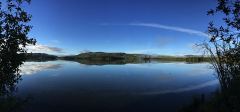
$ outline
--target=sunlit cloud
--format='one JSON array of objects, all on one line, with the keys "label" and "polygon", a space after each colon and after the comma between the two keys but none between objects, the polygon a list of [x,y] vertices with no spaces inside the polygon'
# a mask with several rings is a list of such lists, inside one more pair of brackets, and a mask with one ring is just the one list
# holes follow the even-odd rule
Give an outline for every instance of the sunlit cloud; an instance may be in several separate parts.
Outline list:
[{"label": "sunlit cloud", "polygon": [[28,52],[37,53],[48,53],[52,54],[55,53],[53,54],[58,53],[63,53],[63,49],[61,48],[49,46],[41,44],[37,44],[35,45],[31,45],[27,46]]},{"label": "sunlit cloud", "polygon": [[20,74],[23,75],[32,75],[38,72],[51,69],[57,69],[61,67],[61,64],[53,64],[47,63],[49,64],[43,63],[32,63],[31,62],[23,64],[20,68]]},{"label": "sunlit cloud", "polygon": [[162,29],[174,31],[185,33],[191,34],[204,37],[209,37],[208,34],[205,33],[197,30],[190,29],[179,27],[173,26],[169,26],[160,24],[152,23],[131,23],[128,25],[134,26],[138,26],[149,27]]}]

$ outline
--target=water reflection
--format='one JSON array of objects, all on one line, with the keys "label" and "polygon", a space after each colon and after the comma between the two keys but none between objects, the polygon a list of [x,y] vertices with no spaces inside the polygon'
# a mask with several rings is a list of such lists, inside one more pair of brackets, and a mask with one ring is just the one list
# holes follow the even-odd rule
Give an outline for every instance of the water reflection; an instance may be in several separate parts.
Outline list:
[{"label": "water reflection", "polygon": [[175,93],[179,93],[184,92],[191,91],[207,87],[219,84],[219,81],[217,80],[211,80],[213,81],[209,81],[198,85],[191,85],[187,87],[174,89],[170,90],[159,91],[155,92],[151,92],[143,93],[145,95],[157,95],[164,94]]},{"label": "water reflection", "polygon": [[131,60],[133,61],[129,60],[107,60],[109,61],[101,60],[85,60],[81,59],[83,60],[75,60],[73,61],[77,62],[81,64],[88,65],[118,65],[131,64],[135,64],[139,63],[137,64],[142,63],[149,63],[152,61],[138,60]]},{"label": "water reflection", "polygon": [[[75,111],[128,111],[135,110],[139,112],[145,112],[149,111],[153,112],[162,110],[171,111],[175,111],[178,107],[183,105],[192,100],[192,96],[196,94],[209,94],[217,89],[218,85],[216,79],[212,74],[215,72],[209,68],[209,64],[205,63],[191,64],[187,64],[183,62],[167,63],[152,62],[150,63],[114,64],[107,64],[100,66],[89,65],[76,62],[66,61],[51,61],[49,62],[27,62],[21,67],[23,79],[19,85],[19,90],[18,95],[23,97],[29,94],[33,95],[34,101],[28,105],[27,112],[58,111],[56,112]],[[51,76],[57,74],[54,78]],[[30,75],[32,74],[39,74],[37,75]]]},{"label": "water reflection", "polygon": [[39,62],[26,62],[25,64],[20,67],[20,71],[21,69],[20,74],[23,75],[31,75],[41,71],[52,69],[55,70],[61,68],[62,64],[51,63]]},{"label": "water reflection", "polygon": [[[5,87],[5,89],[1,89],[1,95],[6,96],[5,91],[11,90],[11,87],[6,84],[12,84],[13,90],[17,90],[19,92],[13,92],[12,97],[7,97],[8,98],[1,97],[0,102],[0,108],[1,112],[9,109],[16,109],[17,106],[26,107],[26,112],[32,112],[53,111],[62,112],[74,110],[75,111],[128,111],[135,110],[140,112],[165,110],[168,111],[175,111],[178,107],[183,105],[192,100],[192,96],[196,94],[209,94],[217,89],[218,85],[216,78],[212,74],[215,72],[209,68],[209,63],[188,64],[181,62],[167,62],[158,63],[160,62],[136,63],[111,63],[89,62],[83,63],[68,61],[49,61],[47,62],[25,62],[15,73],[11,72],[9,76],[15,76],[12,78],[10,77],[9,83],[4,82],[5,86],[1,85],[1,87]],[[23,79],[19,84],[17,89],[16,89],[16,85],[19,80],[13,80],[17,76]],[[15,104],[15,106],[9,105],[11,106],[3,106],[8,109],[1,109],[1,104]],[[30,100],[25,100],[28,95],[32,95],[32,100],[28,102]]]},{"label": "water reflection", "polygon": [[23,61],[23,57],[19,54],[12,56],[6,56],[6,54],[2,53],[1,52],[0,63],[0,111],[3,112],[15,112],[21,110],[25,105],[27,101],[28,103],[28,98],[22,97],[24,98],[16,97],[17,85],[22,78],[21,77],[19,67],[22,63]]},{"label": "water reflection", "polygon": [[80,59],[76,60],[72,60],[70,61],[81,63],[79,64],[90,65],[118,65],[133,64],[137,64],[152,63],[177,63],[192,64],[207,63],[205,62],[191,62],[177,61],[179,62],[175,61],[161,60],[152,59],[154,60],[148,60],[150,59],[146,60],[147,59],[143,60],[145,59],[133,60],[107,60],[109,61],[101,60],[89,60]]}]

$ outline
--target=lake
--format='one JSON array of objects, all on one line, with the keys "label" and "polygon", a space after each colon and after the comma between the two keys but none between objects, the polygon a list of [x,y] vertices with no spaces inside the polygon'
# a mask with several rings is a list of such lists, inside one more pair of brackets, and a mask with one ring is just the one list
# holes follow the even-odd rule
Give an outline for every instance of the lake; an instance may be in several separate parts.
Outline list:
[{"label": "lake", "polygon": [[155,62],[131,64],[113,64],[95,65],[93,64],[89,65],[71,61],[65,61],[57,60],[59,61],[37,62],[27,62],[19,68],[21,69],[22,80],[18,84],[18,91],[16,92],[16,96],[23,98],[29,97],[30,99],[25,106],[27,112],[66,112],[70,111],[77,112],[154,112],[174,112],[192,102],[193,97],[200,96],[203,94],[207,97],[209,96],[219,88],[219,83],[214,74],[215,72],[210,68],[210,64],[206,63],[197,63],[191,64],[183,62]]}]

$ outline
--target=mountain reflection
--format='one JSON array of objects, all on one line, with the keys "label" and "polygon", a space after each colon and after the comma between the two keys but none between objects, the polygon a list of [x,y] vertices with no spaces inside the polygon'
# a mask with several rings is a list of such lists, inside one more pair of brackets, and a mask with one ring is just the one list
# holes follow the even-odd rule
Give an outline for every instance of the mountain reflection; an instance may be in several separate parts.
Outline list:
[{"label": "mountain reflection", "polygon": [[57,69],[61,68],[63,66],[60,64],[51,63],[47,63],[31,62],[27,62],[21,66],[20,69],[20,74],[23,75],[31,75],[37,73],[41,71],[52,69],[54,70]]}]

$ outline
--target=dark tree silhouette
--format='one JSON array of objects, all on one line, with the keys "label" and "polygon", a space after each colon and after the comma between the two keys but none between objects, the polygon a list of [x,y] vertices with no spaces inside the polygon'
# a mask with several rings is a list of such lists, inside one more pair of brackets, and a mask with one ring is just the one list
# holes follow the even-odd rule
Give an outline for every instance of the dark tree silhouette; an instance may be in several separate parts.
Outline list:
[{"label": "dark tree silhouette", "polygon": [[28,37],[28,34],[32,27],[32,26],[28,25],[31,19],[31,15],[28,14],[21,6],[25,3],[29,4],[31,0],[7,0],[4,2],[0,2],[0,96],[6,95],[6,94],[10,92],[14,89],[14,85],[17,83],[20,78],[19,71],[19,67],[25,60],[24,52],[25,54],[26,52],[26,45],[31,44],[35,45],[36,41],[36,40]]},{"label": "dark tree silhouette", "polygon": [[230,87],[233,82],[235,82],[235,80],[239,80],[240,72],[240,19],[240,1],[238,0],[218,0],[218,4],[216,8],[217,9],[212,9],[208,11],[208,15],[214,15],[220,12],[223,17],[222,19],[224,24],[220,25],[215,25],[214,22],[210,22],[209,25],[208,29],[208,33],[210,37],[210,41],[203,44],[203,46],[207,52],[211,57],[211,61],[213,66],[217,72],[222,88],[222,89],[226,88],[226,89]]},{"label": "dark tree silhouette", "polygon": [[222,25],[215,25],[213,21],[209,23],[208,32],[210,38],[209,42],[205,42],[202,44],[200,44],[205,50],[211,57],[211,61],[213,66],[217,73],[218,78],[221,85],[221,91],[216,93],[212,98],[212,99],[207,101],[198,99],[194,101],[191,105],[181,110],[183,112],[239,112],[240,110],[240,52],[240,0],[218,0],[218,4],[216,8],[208,11],[208,15],[214,15],[220,13],[223,18],[220,18],[223,20]]},{"label": "dark tree silhouette", "polygon": [[222,17],[223,24],[221,25],[216,25],[212,22],[209,23],[208,32],[210,37],[211,37],[209,42],[203,44],[207,52],[210,53],[212,64],[215,69],[217,72],[219,81],[221,85],[221,100],[217,103],[222,102],[229,112],[235,111],[239,111],[240,109],[240,87],[239,89],[240,83],[240,1],[238,0],[218,0],[218,4],[216,8],[208,11],[208,15],[214,15],[220,13]]}]

